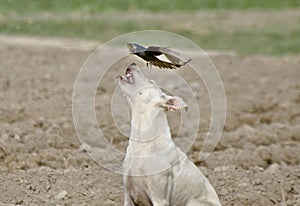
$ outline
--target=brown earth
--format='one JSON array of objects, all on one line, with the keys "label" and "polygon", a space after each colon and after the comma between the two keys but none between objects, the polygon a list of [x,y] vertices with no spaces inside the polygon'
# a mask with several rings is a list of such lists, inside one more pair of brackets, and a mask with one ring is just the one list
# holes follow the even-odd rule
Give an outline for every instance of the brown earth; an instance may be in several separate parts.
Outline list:
[{"label": "brown earth", "polygon": [[[72,92],[75,79],[81,66],[93,49],[95,44],[74,41],[33,39],[1,36],[0,41],[0,159],[0,205],[123,205],[122,176],[109,171],[101,167],[88,155],[80,144],[75,132],[72,117]],[[241,57],[214,53],[211,58],[219,72],[225,87],[228,104],[226,125],[221,139],[214,153],[204,162],[199,162],[197,158],[204,139],[197,138],[188,154],[214,186],[223,205],[300,205],[300,65],[300,56],[266,57]],[[113,125],[112,121],[99,126],[106,128],[113,137],[111,141],[122,150],[126,147],[126,140]],[[193,83],[199,87],[199,101],[203,106],[201,114],[205,125],[199,130],[199,137],[208,129],[205,123],[209,115],[205,108],[209,103],[202,85]],[[100,105],[96,105],[97,113],[105,117],[109,113]],[[106,88],[98,90],[102,97],[109,96],[111,91]],[[186,74],[188,80],[193,81],[193,77]],[[113,87],[112,81],[106,86]]]}]

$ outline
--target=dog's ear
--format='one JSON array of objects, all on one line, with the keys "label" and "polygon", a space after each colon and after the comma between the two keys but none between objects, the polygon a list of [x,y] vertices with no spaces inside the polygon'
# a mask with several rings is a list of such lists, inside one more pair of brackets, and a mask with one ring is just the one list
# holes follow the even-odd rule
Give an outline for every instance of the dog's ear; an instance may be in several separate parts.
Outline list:
[{"label": "dog's ear", "polygon": [[162,105],[162,107],[166,109],[167,111],[171,111],[184,109],[186,110],[188,109],[188,105],[179,97],[175,96],[167,96],[166,100]]}]

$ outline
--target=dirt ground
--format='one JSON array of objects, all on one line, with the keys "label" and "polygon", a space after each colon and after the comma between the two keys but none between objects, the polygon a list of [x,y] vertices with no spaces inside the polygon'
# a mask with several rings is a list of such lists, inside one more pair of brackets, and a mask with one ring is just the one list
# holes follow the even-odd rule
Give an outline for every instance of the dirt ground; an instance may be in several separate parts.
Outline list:
[{"label": "dirt ground", "polygon": [[[66,40],[33,39],[1,36],[0,41],[0,159],[0,205],[123,205],[122,176],[109,171],[101,167],[88,155],[80,144],[75,132],[72,117],[72,92],[75,79],[81,66],[93,49],[96,44]],[[300,56],[266,57],[240,57],[232,55],[214,54],[211,58],[219,72],[225,87],[228,104],[226,125],[221,139],[214,153],[204,162],[199,162],[196,157],[203,143],[203,138],[197,138],[188,155],[208,178],[215,188],[223,205],[300,205],[300,64]],[[126,147],[127,141],[117,131],[112,122],[106,122],[103,126],[114,136],[113,143],[122,150]],[[209,102],[205,95],[205,90],[199,86],[199,102],[204,105],[202,115],[203,127],[199,132],[199,137],[207,130],[206,120],[210,113],[205,111]],[[98,106],[97,111],[102,117],[109,113]],[[108,89],[99,89],[100,95],[110,95]]]}]

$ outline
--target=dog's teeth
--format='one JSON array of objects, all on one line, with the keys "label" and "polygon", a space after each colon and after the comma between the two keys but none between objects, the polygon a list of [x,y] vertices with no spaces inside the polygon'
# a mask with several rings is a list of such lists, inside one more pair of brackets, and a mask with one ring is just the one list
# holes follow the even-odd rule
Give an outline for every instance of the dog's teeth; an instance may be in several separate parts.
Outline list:
[{"label": "dog's teeth", "polygon": [[127,76],[125,77],[131,77],[131,74],[129,73],[125,75]]}]

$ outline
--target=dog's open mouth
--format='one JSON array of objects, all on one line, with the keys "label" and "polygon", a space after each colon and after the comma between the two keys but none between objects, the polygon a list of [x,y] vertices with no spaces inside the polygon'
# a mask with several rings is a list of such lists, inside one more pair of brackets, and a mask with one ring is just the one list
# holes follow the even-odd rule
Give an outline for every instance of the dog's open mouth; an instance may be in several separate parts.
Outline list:
[{"label": "dog's open mouth", "polygon": [[124,81],[131,84],[134,83],[134,78],[132,72],[130,68],[127,68],[125,74],[126,75],[120,75],[118,76],[120,81]]}]

